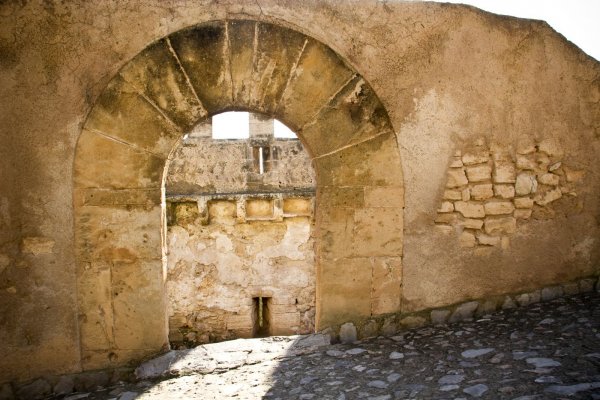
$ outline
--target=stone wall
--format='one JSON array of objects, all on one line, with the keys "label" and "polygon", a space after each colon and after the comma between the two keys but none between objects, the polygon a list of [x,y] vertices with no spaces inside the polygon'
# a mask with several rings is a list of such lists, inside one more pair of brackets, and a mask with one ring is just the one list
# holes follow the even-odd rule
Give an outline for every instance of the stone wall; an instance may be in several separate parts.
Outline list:
[{"label": "stone wall", "polygon": [[[0,224],[0,381],[26,381],[46,374],[53,375],[125,365],[160,351],[168,342],[163,257],[161,191],[164,165],[181,138],[202,118],[227,110],[251,109],[282,120],[297,132],[314,162],[317,185],[315,212],[316,328],[437,308],[514,293],[526,293],[599,274],[600,252],[598,216],[600,212],[600,65],[543,23],[493,15],[465,6],[413,2],[275,1],[108,1],[1,2],[0,12]],[[564,155],[555,161],[584,174],[572,188],[577,197],[563,193],[564,178],[558,177],[562,197],[544,206],[534,204],[531,218],[517,221],[508,247],[462,248],[456,230],[441,229],[436,222],[448,180],[447,172],[458,149],[462,155],[482,137],[486,145],[517,149],[521,137],[539,145],[548,139],[560,143]],[[210,23],[212,36],[191,28]],[[181,72],[184,62],[199,73],[187,76]],[[535,218],[537,208],[552,217]]]},{"label": "stone wall", "polygon": [[[295,217],[289,214],[277,221],[268,220],[269,216],[262,212],[258,220],[252,221],[250,217],[243,223],[238,222],[236,200],[217,200],[208,203],[209,222],[205,225],[199,222],[197,203],[173,203],[173,223],[168,229],[168,266],[167,285],[168,311],[171,343],[190,345],[244,337],[255,337],[258,333],[257,308],[256,299],[262,296],[268,308],[268,316],[263,317],[268,324],[267,335],[304,334],[314,332],[315,294],[315,271],[313,245],[310,235],[312,215],[311,206],[303,207],[309,214]],[[311,198],[288,198],[284,200],[311,204]],[[256,200],[246,200],[246,209],[252,209]]]},{"label": "stone wall", "polygon": [[457,150],[451,160],[446,186],[436,220],[440,228],[458,233],[460,247],[477,247],[476,251],[483,252],[488,251],[490,246],[498,246],[508,250],[511,235],[531,218],[535,220],[548,220],[563,215],[576,215],[583,210],[583,200],[578,198],[577,191],[585,175],[585,171],[563,163],[564,152],[558,142],[551,140],[545,140],[539,143],[525,139],[516,149],[494,145],[489,146],[481,139],[465,151]]}]

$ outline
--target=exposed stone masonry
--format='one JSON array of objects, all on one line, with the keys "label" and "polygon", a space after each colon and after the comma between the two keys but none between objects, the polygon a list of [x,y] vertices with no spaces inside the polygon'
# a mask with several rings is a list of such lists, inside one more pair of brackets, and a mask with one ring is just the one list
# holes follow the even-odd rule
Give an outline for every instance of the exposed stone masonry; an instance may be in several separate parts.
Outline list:
[{"label": "exposed stone masonry", "polygon": [[576,186],[585,176],[585,171],[570,167],[563,162],[564,153],[559,143],[554,140],[521,143],[516,149],[494,145],[488,146],[482,138],[473,145],[463,151],[457,150],[451,160],[447,175],[446,187],[443,194],[443,199],[437,211],[436,224],[443,228],[455,231],[459,234],[459,245],[468,248],[497,246],[508,249],[510,241],[509,236],[517,231],[517,226],[532,218],[547,219],[555,215],[552,209],[553,203],[565,196],[577,198]]}]

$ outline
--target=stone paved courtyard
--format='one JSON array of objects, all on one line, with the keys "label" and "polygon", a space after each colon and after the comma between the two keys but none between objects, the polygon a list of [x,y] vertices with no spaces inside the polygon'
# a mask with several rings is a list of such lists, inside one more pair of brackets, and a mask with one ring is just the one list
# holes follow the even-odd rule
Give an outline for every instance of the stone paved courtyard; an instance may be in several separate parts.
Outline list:
[{"label": "stone paved courtyard", "polygon": [[[196,373],[155,381],[146,380],[133,384],[123,384],[88,393],[72,394],[67,399],[234,399],[368,399],[375,400],[398,399],[510,399],[527,400],[558,399],[600,399],[600,293],[589,293],[503,311],[474,320],[445,326],[426,327],[405,332],[390,338],[379,337],[350,344],[337,344],[310,350],[304,354],[276,359],[263,358],[253,352],[254,361],[236,362],[230,358],[207,374]],[[263,339],[258,347],[263,354],[269,354],[269,343],[277,344],[277,340]]]}]

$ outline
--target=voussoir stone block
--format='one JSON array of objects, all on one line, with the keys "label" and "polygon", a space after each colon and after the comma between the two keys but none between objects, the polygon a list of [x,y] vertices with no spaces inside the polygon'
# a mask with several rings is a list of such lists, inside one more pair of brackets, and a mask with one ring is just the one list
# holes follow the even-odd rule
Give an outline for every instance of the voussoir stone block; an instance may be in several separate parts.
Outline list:
[{"label": "voussoir stone block", "polygon": [[314,159],[313,163],[321,185],[346,186],[402,186],[403,184],[401,168],[396,139],[394,134],[390,132],[353,146],[349,147],[332,154]]},{"label": "voussoir stone block", "polygon": [[253,78],[255,43],[255,36],[258,23],[256,21],[242,20],[233,20],[228,22],[228,30],[231,78],[232,82],[233,104],[237,106],[247,106],[250,102],[251,90],[255,84]]},{"label": "voussoir stone block", "polygon": [[199,120],[207,115],[206,111],[202,106],[179,63],[167,39],[162,39],[147,48],[124,67],[120,73],[123,78],[137,88],[148,98],[172,121],[180,127],[183,132],[187,131],[193,127]]},{"label": "voussoir stone block", "polygon": [[169,122],[154,106],[140,95],[132,85],[127,83],[122,77],[118,76],[109,83],[107,88],[103,91],[91,112],[85,124],[85,129],[99,132],[140,149],[157,155],[161,157],[166,158],[173,147],[182,135],[182,131]]},{"label": "voussoir stone block", "polygon": [[374,92],[362,78],[356,77],[341,90],[319,114],[315,120],[305,125],[300,134],[315,157],[332,152],[340,148],[361,142],[381,133],[392,130],[386,111]]},{"label": "voussoir stone block", "polygon": [[309,39],[297,65],[293,71],[290,81],[283,94],[277,114],[286,115],[286,122],[290,123],[292,127],[300,128],[315,118],[318,111],[329,103],[330,99],[343,88],[354,74],[332,50],[313,40]]},{"label": "voussoir stone block", "polygon": [[232,105],[232,84],[229,63],[228,39],[225,22],[213,22],[176,32],[168,38],[179,60],[203,106],[209,114],[215,114]]},{"label": "voussoir stone block", "polygon": [[257,42],[254,56],[255,58],[252,77],[249,87],[250,91],[250,105],[267,113],[274,113],[279,105],[279,101],[287,85],[290,75],[298,60],[308,39],[300,33],[275,25],[259,22],[256,28]]},{"label": "voussoir stone block", "polygon": [[119,142],[95,132],[84,130],[80,137],[74,167],[74,178],[75,186],[79,188],[101,188],[120,189],[143,188],[160,188],[163,168],[165,163],[165,159],[132,146]]}]

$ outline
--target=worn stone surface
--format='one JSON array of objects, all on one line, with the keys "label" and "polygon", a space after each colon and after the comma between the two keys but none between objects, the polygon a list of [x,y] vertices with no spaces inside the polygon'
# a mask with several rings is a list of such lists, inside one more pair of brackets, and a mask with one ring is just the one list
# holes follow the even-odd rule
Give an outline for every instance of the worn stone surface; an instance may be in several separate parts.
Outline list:
[{"label": "worn stone surface", "polygon": [[[532,289],[530,281],[540,287],[595,274],[598,266],[598,155],[598,64],[543,23],[496,16],[463,6],[406,2],[359,2],[326,1],[315,4],[288,1],[172,2],[127,0],[123,2],[3,2],[0,11],[1,87],[0,113],[5,133],[0,140],[0,255],[0,314],[3,318],[0,333],[0,381],[27,381],[48,373],[67,373],[122,364],[157,352],[168,342],[163,279],[160,200],[165,160],[196,117],[231,109],[250,109],[275,116],[299,131],[313,121],[357,121],[351,137],[333,139],[337,143],[359,143],[316,158],[318,191],[332,195],[317,199],[315,239],[317,274],[317,321],[334,325],[358,318],[372,318],[374,257],[401,259],[402,283],[392,274],[390,287],[380,310],[390,310],[390,303],[407,311],[463,302],[468,299]],[[563,176],[569,185],[561,198],[539,208],[523,229],[515,232],[508,249],[459,249],[456,235],[441,234],[432,221],[447,180],[444,173],[462,147],[482,147],[495,142],[520,149],[535,160],[535,175],[548,172]],[[54,240],[51,252],[21,252],[24,237]],[[396,211],[363,210],[366,188],[390,188],[371,208],[392,208]],[[122,297],[113,310],[104,303],[116,292]],[[371,126],[394,126],[392,130],[372,136]],[[322,114],[330,105],[341,112],[331,120]],[[354,193],[342,207],[327,201]],[[356,210],[357,222],[358,242],[352,242]],[[460,190],[468,202],[467,182]],[[493,177],[497,157],[490,157]],[[349,85],[362,79],[369,85]],[[331,143],[329,137],[313,143]],[[369,243],[354,252],[357,243]],[[559,161],[562,167],[548,171]]]},{"label": "worn stone surface", "polygon": [[600,387],[597,360],[600,355],[592,351],[598,339],[600,296],[596,293],[556,300],[519,309],[501,311],[477,320],[444,326],[418,328],[390,338],[378,337],[354,343],[329,345],[327,337],[316,335],[301,337],[256,339],[201,346],[194,349],[169,353],[145,363],[137,369],[137,376],[155,379],[111,386],[104,390],[81,393],[85,398],[106,400],[127,393],[140,393],[140,398],[157,399],[171,398],[208,399],[237,398],[246,399],[269,398],[294,399],[392,399],[415,398],[431,399],[464,398],[549,400],[559,398],[593,399]]}]

